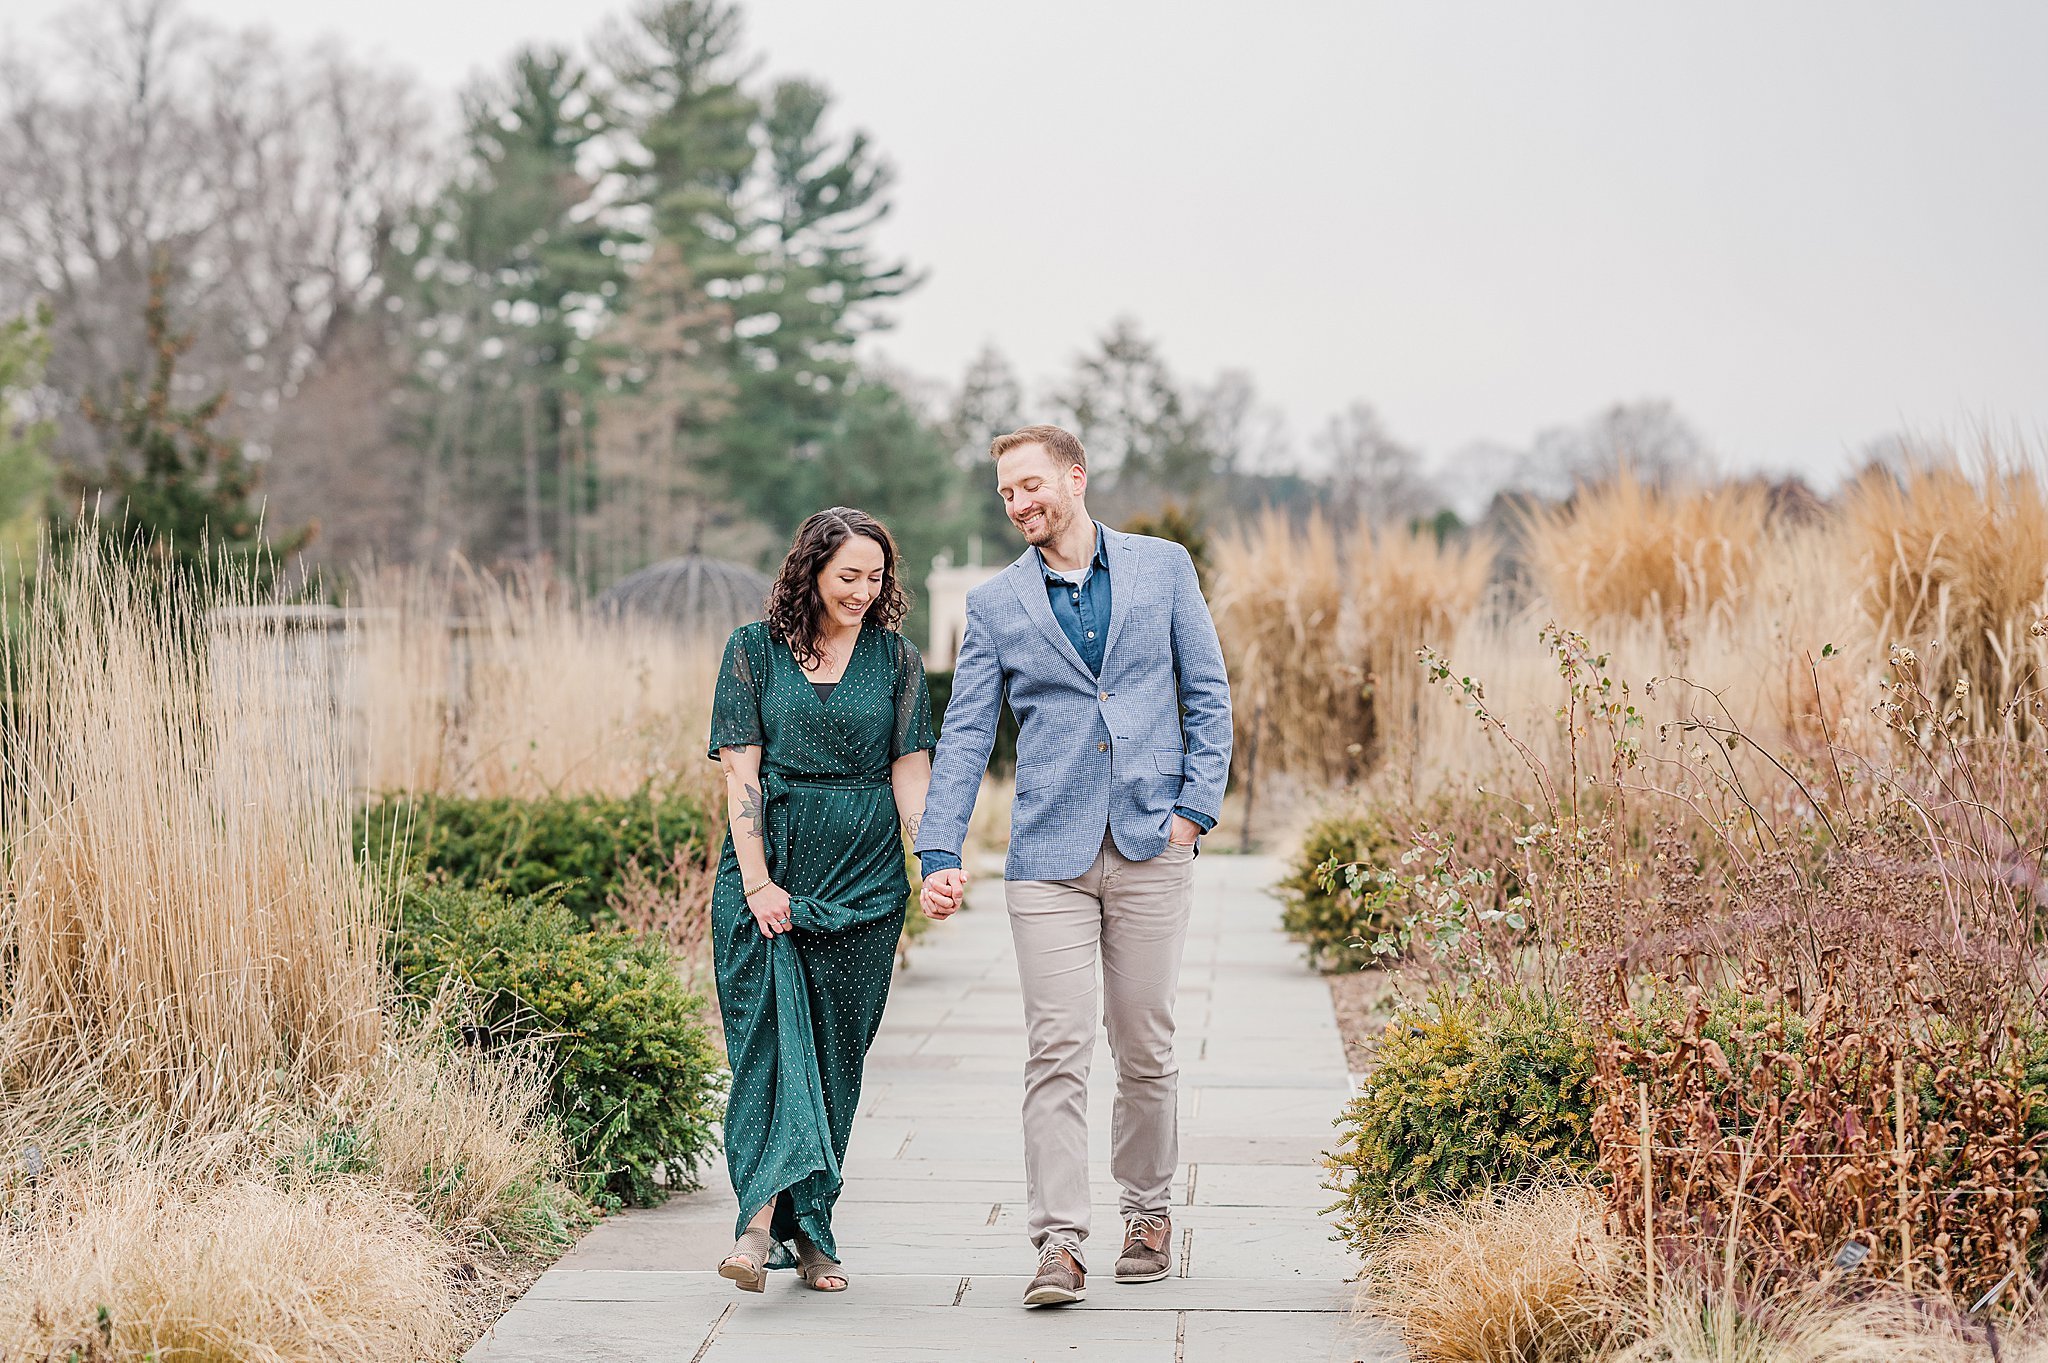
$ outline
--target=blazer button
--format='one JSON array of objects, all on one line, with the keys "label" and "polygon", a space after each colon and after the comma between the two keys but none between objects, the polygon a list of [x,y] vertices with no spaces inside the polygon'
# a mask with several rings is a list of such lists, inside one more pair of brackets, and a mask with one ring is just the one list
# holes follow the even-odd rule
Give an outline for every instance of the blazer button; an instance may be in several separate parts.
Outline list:
[{"label": "blazer button", "polygon": [[1106,701],[1110,698],[1109,694],[1105,691],[1100,693],[1100,700]]},{"label": "blazer button", "polygon": [[1098,743],[1098,751],[1106,753],[1109,749],[1109,745],[1106,741]]}]

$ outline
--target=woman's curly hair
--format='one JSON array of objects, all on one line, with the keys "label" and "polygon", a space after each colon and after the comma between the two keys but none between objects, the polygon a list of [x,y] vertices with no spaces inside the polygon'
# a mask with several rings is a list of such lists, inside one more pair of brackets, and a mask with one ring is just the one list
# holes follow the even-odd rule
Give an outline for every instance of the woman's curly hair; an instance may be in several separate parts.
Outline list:
[{"label": "woman's curly hair", "polygon": [[896,628],[907,615],[911,603],[897,576],[898,551],[892,536],[883,524],[863,511],[845,507],[832,507],[809,516],[800,526],[769,593],[766,618],[771,637],[786,644],[800,665],[811,668],[821,660],[820,644],[825,607],[817,587],[817,578],[842,545],[857,534],[873,541],[883,550],[883,579],[878,593],[867,613],[867,620],[883,628]]}]

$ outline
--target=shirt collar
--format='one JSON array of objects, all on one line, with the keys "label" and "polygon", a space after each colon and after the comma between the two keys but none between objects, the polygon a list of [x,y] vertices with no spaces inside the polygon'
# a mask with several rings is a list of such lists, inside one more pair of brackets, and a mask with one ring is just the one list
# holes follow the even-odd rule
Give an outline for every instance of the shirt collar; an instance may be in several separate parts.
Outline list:
[{"label": "shirt collar", "polygon": [[[1108,571],[1110,566],[1107,556],[1105,528],[1098,522],[1093,522],[1097,531],[1095,553],[1091,564],[1092,568]],[[1054,572],[1049,566],[1037,546],[1033,546],[1031,551],[1038,561],[1043,577],[1050,583],[1066,584],[1067,580]]]}]

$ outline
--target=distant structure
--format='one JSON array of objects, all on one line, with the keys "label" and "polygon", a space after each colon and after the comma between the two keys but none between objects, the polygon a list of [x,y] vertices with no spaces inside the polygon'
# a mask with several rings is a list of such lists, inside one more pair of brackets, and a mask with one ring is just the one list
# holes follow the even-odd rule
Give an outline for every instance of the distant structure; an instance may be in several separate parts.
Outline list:
[{"label": "distant structure", "polygon": [[738,625],[762,618],[771,584],[768,576],[738,564],[692,555],[662,561],[626,576],[601,593],[594,602],[599,613],[666,625],[686,635],[723,636]]},{"label": "distant structure", "polygon": [[984,567],[981,561],[982,548],[980,536],[970,536],[967,564],[959,566],[952,565],[949,554],[942,553],[935,558],[925,588],[930,614],[930,638],[924,657],[927,668],[936,671],[951,671],[955,665],[966,620],[966,597],[969,591],[996,575],[1004,565]]}]

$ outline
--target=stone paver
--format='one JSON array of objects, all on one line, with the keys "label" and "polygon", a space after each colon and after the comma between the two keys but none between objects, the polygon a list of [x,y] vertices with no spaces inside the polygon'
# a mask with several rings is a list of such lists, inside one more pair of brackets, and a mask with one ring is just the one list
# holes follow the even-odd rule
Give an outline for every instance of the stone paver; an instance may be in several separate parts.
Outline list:
[{"label": "stone paver", "polygon": [[1352,1363],[1392,1363],[1403,1355],[1387,1333],[1351,1319],[1353,1258],[1330,1238],[1316,1157],[1347,1094],[1347,1075],[1326,989],[1277,930],[1278,910],[1265,891],[1279,869],[1266,859],[1207,854],[1198,861],[1196,903],[1178,1002],[1183,1161],[1173,1184],[1176,1275],[1156,1284],[1119,1286],[1111,1278],[1118,1215],[1107,1155],[1114,1068],[1103,1040],[1089,1084],[1095,1220],[1088,1300],[1070,1308],[1025,1311],[1018,1302],[1035,1260],[1026,1238],[1019,1107],[1024,1046],[1020,1000],[999,879],[987,873],[976,882],[969,910],[929,933],[895,981],[882,1033],[871,1057],[835,1227],[854,1286],[840,1297],[811,1293],[780,1272],[763,1295],[741,1294],[712,1270],[731,1244],[735,1207],[720,1165],[701,1191],[605,1222],[555,1265],[467,1356],[469,1363],[745,1363],[813,1356],[845,1362],[939,1359],[979,1363]]}]

